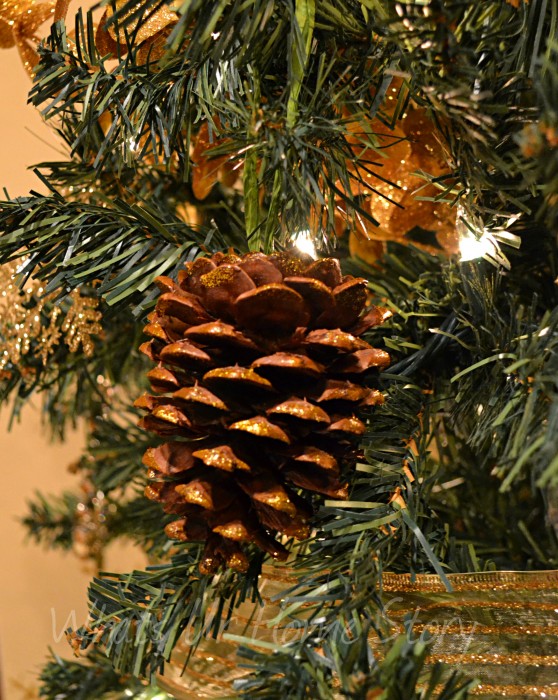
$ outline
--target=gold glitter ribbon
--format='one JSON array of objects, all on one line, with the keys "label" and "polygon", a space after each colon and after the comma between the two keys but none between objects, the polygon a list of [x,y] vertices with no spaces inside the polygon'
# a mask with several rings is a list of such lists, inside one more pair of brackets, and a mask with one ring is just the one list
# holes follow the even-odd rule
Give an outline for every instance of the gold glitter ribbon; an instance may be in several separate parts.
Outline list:
[{"label": "gold glitter ribbon", "polygon": [[[504,571],[496,571],[460,574],[448,574],[447,576],[452,585],[454,592],[467,591],[485,591],[545,590],[558,588],[558,571],[528,571],[524,572]],[[431,574],[416,575],[383,573],[381,590],[385,593],[389,592],[446,593],[447,589],[437,575]]]},{"label": "gold glitter ribbon", "polygon": [[[164,52],[165,43],[173,27],[178,20],[178,14],[164,4],[155,12],[133,20],[127,25],[125,30],[116,23],[106,26],[108,21],[114,14],[113,8],[108,5],[100,21],[95,38],[96,47],[101,54],[124,55],[128,49],[127,37],[133,40],[136,45],[142,45],[135,59],[141,63],[158,60]],[[114,6],[117,12],[126,4],[127,0],[115,0]],[[137,9],[135,6],[127,15],[129,19]]]},{"label": "gold glitter ribbon", "polygon": [[488,697],[525,698],[558,697],[558,571],[536,572],[489,572],[447,575],[454,591],[450,594],[436,575],[405,575],[383,574],[382,596],[394,634],[401,633],[405,625],[411,626],[416,634],[422,635],[430,646],[429,664],[439,661],[480,681],[471,694]]},{"label": "gold glitter ribbon", "polygon": [[[394,638],[411,625],[415,636],[421,635],[430,648],[429,663],[445,662],[449,671],[457,670],[480,681],[471,692],[472,696],[513,700],[558,697],[558,571],[539,572],[491,572],[447,575],[454,591],[450,594],[436,575],[383,574],[381,592]],[[253,639],[257,645],[283,645],[296,638],[296,631],[272,625],[281,608],[275,597],[295,583],[290,568],[264,567],[262,589],[265,605],[259,609],[246,602],[237,609],[224,639],[203,641],[184,671],[183,665],[189,650],[187,639],[179,644],[160,686],[178,699],[234,698],[233,682],[248,673],[238,663],[236,638]],[[369,639],[379,658],[383,657],[383,644],[390,644],[392,637],[380,642],[375,636]]]}]

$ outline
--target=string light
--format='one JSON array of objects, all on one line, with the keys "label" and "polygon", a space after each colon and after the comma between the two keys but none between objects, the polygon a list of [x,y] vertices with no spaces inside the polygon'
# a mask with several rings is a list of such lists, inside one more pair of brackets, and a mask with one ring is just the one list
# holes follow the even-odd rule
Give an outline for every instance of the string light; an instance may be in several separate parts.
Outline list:
[{"label": "string light", "polygon": [[520,215],[515,215],[507,217],[503,225],[487,228],[479,218],[471,216],[463,207],[458,207],[456,227],[460,237],[459,246],[461,261],[473,261],[481,258],[510,270],[510,262],[501,248],[501,244],[505,244],[514,248],[519,249],[521,242],[520,237],[506,230],[519,219]]},{"label": "string light", "polygon": [[313,237],[311,235],[310,230],[306,229],[298,232],[295,236],[293,240],[295,246],[301,253],[306,254],[315,259],[318,257]]},{"label": "string light", "polygon": [[461,237],[459,245],[461,261],[470,261],[481,258],[497,251],[498,245],[496,241],[489,231],[484,230],[480,238],[469,232]]}]

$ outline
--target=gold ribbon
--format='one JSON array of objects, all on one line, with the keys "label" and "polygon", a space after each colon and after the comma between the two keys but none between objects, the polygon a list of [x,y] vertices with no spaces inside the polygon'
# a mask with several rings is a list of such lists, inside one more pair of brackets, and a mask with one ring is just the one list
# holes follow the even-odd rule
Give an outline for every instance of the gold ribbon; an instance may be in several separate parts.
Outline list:
[{"label": "gold ribbon", "polygon": [[412,625],[415,634],[423,634],[430,647],[429,663],[440,661],[480,681],[472,694],[491,697],[522,698],[558,697],[558,571],[526,572],[507,572],[503,571],[447,575],[454,591],[450,594],[436,575],[407,575],[383,574],[382,596],[394,634],[401,633],[406,625]]},{"label": "gold ribbon", "polygon": [[[447,575],[454,592],[449,593],[437,575],[403,575],[387,573],[383,575],[381,593],[394,638],[411,625],[415,636],[422,635],[430,647],[429,663],[445,662],[449,671],[457,670],[480,681],[470,694],[474,696],[495,698],[504,697],[512,700],[558,697],[558,571],[539,572],[490,572]],[[179,699],[234,697],[232,683],[247,673],[238,664],[235,638],[253,639],[256,645],[282,645],[296,638],[296,631],[272,625],[281,604],[274,598],[295,582],[291,568],[264,567],[261,581],[265,604],[261,609],[246,602],[236,610],[228,630],[228,638],[203,641],[184,672],[183,665],[189,650],[186,639],[178,645],[160,686]],[[391,640],[371,637],[370,642],[379,658]]]},{"label": "gold ribbon", "polygon": [[[141,45],[135,60],[142,62],[158,60],[164,51],[164,46],[172,28],[178,20],[178,14],[164,5],[155,12],[147,15],[145,19],[139,18],[126,25],[126,32],[115,23],[106,27],[107,22],[114,14],[113,6],[108,5],[101,19],[97,30],[95,43],[97,48],[102,55],[124,55],[128,49],[126,37],[133,37],[135,45]],[[128,0],[115,0],[114,6],[117,11],[123,7]],[[132,15],[135,8],[128,13],[128,17]]]},{"label": "gold ribbon", "polygon": [[[454,592],[469,591],[491,591],[544,590],[554,589],[558,588],[558,569],[549,571],[527,571],[523,572],[505,571],[496,571],[446,575],[452,585]],[[423,574],[419,575],[383,573],[381,591],[386,592],[446,593],[447,589],[436,574]]]}]

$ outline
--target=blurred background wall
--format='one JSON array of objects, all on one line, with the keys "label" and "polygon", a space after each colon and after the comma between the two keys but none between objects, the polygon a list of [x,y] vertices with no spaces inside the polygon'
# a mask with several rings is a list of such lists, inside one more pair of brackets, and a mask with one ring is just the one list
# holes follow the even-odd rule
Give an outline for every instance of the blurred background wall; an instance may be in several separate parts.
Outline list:
[{"label": "blurred background wall", "polygon": [[[36,397],[32,405],[25,410],[20,421],[8,432],[9,411],[5,407],[0,414],[0,457],[2,461],[2,486],[0,490],[0,524],[2,556],[0,560],[0,665],[3,687],[0,693],[1,700],[15,700],[38,697],[36,676],[47,655],[49,646],[59,654],[69,657],[71,652],[62,634],[63,629],[76,621],[79,626],[85,619],[87,586],[91,576],[84,569],[84,564],[72,555],[46,551],[34,544],[27,542],[23,528],[18,521],[26,512],[26,501],[37,489],[46,493],[58,493],[77,486],[77,479],[67,472],[68,465],[78,457],[83,443],[83,434],[78,430],[64,445],[50,444],[41,427],[40,397]],[[43,124],[37,111],[25,103],[31,83],[21,64],[16,49],[0,51],[0,190],[6,188],[12,197],[26,194],[32,189],[44,191],[42,184],[27,167],[42,161],[60,159],[64,151],[55,134]],[[117,543],[110,548],[104,565],[108,570],[125,571],[144,566],[144,556],[124,544]]]}]

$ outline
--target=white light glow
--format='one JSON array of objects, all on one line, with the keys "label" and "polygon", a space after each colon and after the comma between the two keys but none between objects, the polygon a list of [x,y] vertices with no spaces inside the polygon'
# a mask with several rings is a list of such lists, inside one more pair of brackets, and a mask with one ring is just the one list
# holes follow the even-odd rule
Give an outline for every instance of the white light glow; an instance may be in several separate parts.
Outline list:
[{"label": "white light glow", "polygon": [[497,243],[489,232],[485,230],[480,238],[476,238],[471,232],[461,237],[460,244],[461,261],[469,261],[477,259],[489,254],[493,254],[498,248]]},{"label": "white light glow", "polygon": [[489,228],[485,226],[480,218],[468,214],[460,205],[457,212],[457,230],[460,236],[460,252],[462,261],[470,261],[482,258],[510,270],[510,262],[501,248],[502,244],[516,249],[520,248],[521,238],[507,230],[518,220],[520,215],[515,215],[507,217],[500,217],[501,221],[500,225],[493,225]]},{"label": "white light glow", "polygon": [[310,256],[315,259],[317,258],[317,253],[315,245],[309,229],[300,231],[295,237],[294,240],[294,244],[299,251]]}]

